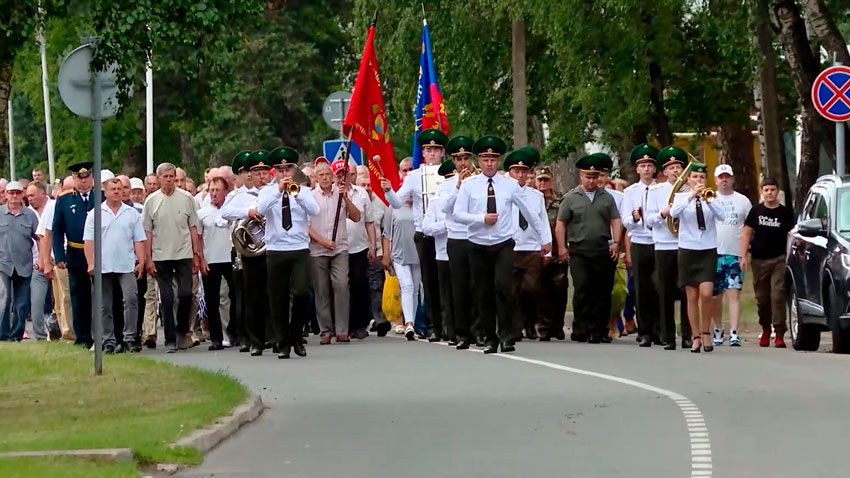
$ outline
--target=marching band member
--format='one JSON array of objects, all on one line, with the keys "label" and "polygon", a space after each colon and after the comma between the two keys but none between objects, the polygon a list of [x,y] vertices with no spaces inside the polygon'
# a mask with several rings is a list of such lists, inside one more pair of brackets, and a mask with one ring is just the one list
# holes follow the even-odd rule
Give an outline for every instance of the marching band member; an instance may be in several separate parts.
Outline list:
[{"label": "marching band member", "polygon": [[671,206],[661,212],[679,220],[679,285],[685,288],[689,315],[692,331],[701,333],[692,337],[694,341],[691,352],[700,353],[700,341],[706,353],[712,351],[710,328],[712,315],[712,300],[717,258],[717,241],[715,219],[724,217],[723,210],[709,198],[705,198],[707,166],[700,163],[692,163],[688,171],[687,181],[690,188],[689,192],[677,193]]},{"label": "marching band member", "polygon": [[[386,190],[385,196],[389,204],[396,209],[403,207],[407,199],[413,198],[414,223],[416,232],[415,240],[419,256],[424,292],[426,319],[429,331],[429,341],[435,342],[442,340],[442,326],[440,297],[434,238],[424,234],[422,228],[422,222],[424,215],[424,198],[422,172],[421,168],[417,168],[405,176],[398,191]],[[428,129],[420,133],[417,138],[418,144],[422,147],[423,163],[427,165],[439,165],[448,139],[442,131],[434,129]]]},{"label": "marching band member", "polygon": [[625,189],[623,202],[622,221],[630,238],[628,255],[631,259],[632,276],[634,280],[635,301],[639,320],[638,327],[639,343],[640,347],[651,347],[652,342],[660,342],[658,318],[658,297],[656,293],[655,274],[655,251],[652,234],[652,226],[648,224],[646,216],[651,188],[655,185],[654,177],[656,168],[655,161],[659,150],[647,144],[640,144],[631,151],[630,160],[635,167],[641,180]]},{"label": "marching band member", "polygon": [[[442,308],[443,335],[447,338],[450,346],[457,346],[453,303],[454,303],[451,272],[447,250],[448,230],[446,215],[443,211],[442,196],[429,202],[423,221],[423,233],[435,239],[436,257],[441,298],[441,303],[446,305]],[[440,186],[446,182],[455,183],[448,180],[456,175],[456,168],[452,160],[445,160],[440,167],[437,173],[446,179]]]},{"label": "marching band member", "polygon": [[552,240],[543,194],[533,188],[525,186],[529,171],[539,160],[539,153],[529,145],[513,152],[506,157],[504,164],[510,175],[520,186],[519,196],[525,203],[532,214],[536,215],[544,226],[541,231],[545,233],[542,237],[537,229],[529,227],[529,222],[516,205],[513,206],[512,219],[514,230],[514,263],[513,282],[516,299],[516,305],[514,311],[514,324],[517,340],[521,338],[524,330],[526,337],[533,340],[538,338],[536,321],[541,288],[540,287],[544,258],[540,253],[544,244],[550,244]]},{"label": "marching band member", "polygon": [[[306,314],[310,285],[310,269],[309,238],[307,217],[319,214],[319,207],[310,191],[289,194],[293,175],[299,155],[293,148],[283,147],[269,152],[268,161],[273,168],[276,183],[262,189],[257,200],[257,212],[267,218],[265,232],[267,277],[273,278],[267,282],[270,316],[273,324],[274,336],[273,341],[278,344],[279,359],[289,359],[291,347],[297,356],[306,357],[306,350],[301,340],[302,322]],[[290,314],[290,293],[292,297],[292,309]]]},{"label": "marching band member", "polygon": [[[496,136],[484,136],[474,143],[473,152],[477,154],[482,173],[463,182],[455,204],[454,215],[457,221],[469,226],[469,239],[472,244],[471,257],[474,276],[481,282],[476,284],[477,298],[481,315],[481,322],[486,341],[485,354],[498,353],[500,341],[502,353],[515,351],[512,313],[515,301],[513,290],[513,206],[517,207],[541,237],[545,237],[547,224],[534,214],[522,197],[520,188],[516,181],[511,180],[497,173],[499,159],[506,149],[504,141]],[[541,252],[545,254],[551,251],[551,242],[541,246]],[[468,330],[458,330],[460,336],[469,337]],[[469,342],[460,342],[457,348],[468,348]],[[497,331],[497,313],[498,317],[498,336]]]}]

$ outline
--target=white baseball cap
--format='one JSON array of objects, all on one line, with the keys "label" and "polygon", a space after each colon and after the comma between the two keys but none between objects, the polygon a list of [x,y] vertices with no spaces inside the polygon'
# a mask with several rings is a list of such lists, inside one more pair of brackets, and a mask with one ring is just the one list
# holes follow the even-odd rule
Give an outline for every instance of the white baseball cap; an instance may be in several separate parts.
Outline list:
[{"label": "white baseball cap", "polygon": [[144,185],[143,181],[139,178],[137,177],[132,177],[134,178],[130,178],[130,182],[131,190],[136,189],[144,189]]},{"label": "white baseball cap", "polygon": [[716,177],[718,177],[723,174],[727,174],[734,177],[734,173],[732,167],[728,164],[720,164],[715,168],[714,175]]},{"label": "white baseball cap", "polygon": [[6,191],[20,191],[22,192],[24,188],[23,188],[22,184],[18,181],[10,181],[6,186]]},{"label": "white baseball cap", "polygon": [[103,169],[105,170],[101,170],[101,178],[100,178],[102,183],[112,179],[115,177],[113,173],[109,170],[107,169]]}]

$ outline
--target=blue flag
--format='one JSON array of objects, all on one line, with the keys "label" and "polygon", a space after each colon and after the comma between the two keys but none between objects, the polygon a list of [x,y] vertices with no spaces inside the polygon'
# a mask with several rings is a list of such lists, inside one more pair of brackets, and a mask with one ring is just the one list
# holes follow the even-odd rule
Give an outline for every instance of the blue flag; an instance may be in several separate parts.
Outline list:
[{"label": "blue flag", "polygon": [[422,152],[417,143],[417,139],[420,132],[426,129],[439,129],[449,136],[449,127],[444,100],[440,90],[434,65],[430,38],[427,21],[423,20],[423,27],[417,99],[415,110],[415,129],[413,149],[413,169],[418,168],[422,161]]}]

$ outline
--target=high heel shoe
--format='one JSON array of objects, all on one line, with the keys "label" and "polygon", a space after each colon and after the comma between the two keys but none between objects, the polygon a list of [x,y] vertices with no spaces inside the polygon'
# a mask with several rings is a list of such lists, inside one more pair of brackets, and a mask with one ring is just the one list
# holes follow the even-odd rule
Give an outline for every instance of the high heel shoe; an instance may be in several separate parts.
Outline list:
[{"label": "high heel shoe", "polygon": [[[712,352],[714,350],[714,346],[712,345],[707,345],[703,344],[703,350],[708,353],[708,352]],[[711,333],[705,332],[707,333],[702,333],[703,336],[705,336],[709,337],[709,341],[706,343],[711,343]]]},{"label": "high heel shoe", "polygon": [[692,339],[692,347],[690,350],[691,353],[700,353],[701,351],[701,337],[699,336],[693,336]]}]

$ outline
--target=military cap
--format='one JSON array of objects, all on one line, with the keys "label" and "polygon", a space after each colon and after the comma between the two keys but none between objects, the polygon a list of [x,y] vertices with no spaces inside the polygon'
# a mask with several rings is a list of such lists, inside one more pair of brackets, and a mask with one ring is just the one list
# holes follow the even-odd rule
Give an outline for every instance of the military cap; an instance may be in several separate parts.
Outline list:
[{"label": "military cap", "polygon": [[599,168],[604,172],[610,172],[613,168],[613,161],[611,157],[607,154],[602,152],[598,152],[591,155],[597,159],[597,164]]},{"label": "military cap", "polygon": [[453,156],[458,155],[467,154],[471,155],[473,152],[473,148],[475,141],[473,138],[466,136],[456,136],[447,143],[446,148],[447,153]]},{"label": "military cap", "polygon": [[444,160],[441,164],[438,170],[438,174],[443,177],[448,178],[452,176],[456,173],[456,166],[452,160]]},{"label": "military cap", "polygon": [[531,162],[531,167],[537,166],[540,162],[540,155],[538,151],[531,145],[524,146],[522,150],[526,151]]},{"label": "military cap", "polygon": [[550,167],[546,166],[544,166],[537,169],[536,179],[552,179],[553,175]]},{"label": "military cap", "polygon": [[684,168],[688,162],[688,155],[683,149],[673,146],[669,146],[662,149],[658,154],[656,158],[656,165],[657,169],[663,171],[668,166],[675,163],[679,163]]},{"label": "military cap", "polygon": [[448,142],[448,137],[440,129],[427,129],[421,132],[420,132],[417,138],[417,143],[420,147],[429,146],[434,146],[445,147]]},{"label": "military cap", "polygon": [[283,146],[285,147],[280,147],[273,150],[268,154],[267,161],[271,166],[293,166],[297,164],[298,158],[298,154],[296,150],[292,148]]},{"label": "military cap", "polygon": [[582,172],[589,175],[596,175],[601,172],[600,157],[592,155],[587,155],[577,160],[576,164],[576,168]]},{"label": "military cap", "polygon": [[265,151],[253,151],[248,157],[245,164],[244,168],[250,171],[261,169],[270,169],[271,167],[268,160],[268,153]]},{"label": "military cap", "polygon": [[694,162],[690,164],[689,172],[706,173],[707,173],[707,169],[708,169],[706,164]]},{"label": "military cap", "polygon": [[630,156],[630,160],[633,165],[637,165],[646,162],[650,162],[654,164],[659,151],[658,149],[645,143],[638,145],[632,149]]},{"label": "military cap", "polygon": [[496,136],[484,136],[475,141],[473,148],[474,153],[480,156],[484,156],[491,155],[500,156],[506,152],[507,148],[505,142],[500,138]]},{"label": "military cap", "polygon": [[85,178],[89,176],[94,172],[92,171],[93,165],[93,161],[83,161],[68,166],[68,169],[76,176],[81,178]]},{"label": "military cap", "polygon": [[523,168],[530,169],[533,165],[533,159],[528,150],[524,148],[520,148],[509,153],[506,157],[503,164],[503,169],[508,170],[515,168]]},{"label": "military cap", "polygon": [[242,151],[238,153],[233,158],[231,167],[234,172],[238,174],[244,169],[245,163],[248,157],[251,153],[251,151]]}]

